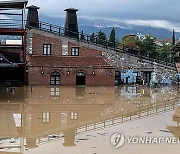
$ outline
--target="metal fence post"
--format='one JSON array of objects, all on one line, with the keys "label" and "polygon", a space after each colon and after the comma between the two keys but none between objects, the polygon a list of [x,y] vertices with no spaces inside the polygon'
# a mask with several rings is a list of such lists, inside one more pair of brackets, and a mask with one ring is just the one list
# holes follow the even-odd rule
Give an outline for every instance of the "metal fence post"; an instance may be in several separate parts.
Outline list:
[{"label": "metal fence post", "polygon": [[59,26],[58,30],[60,31],[58,32],[60,36],[61,34],[61,28]]},{"label": "metal fence post", "polygon": [[52,30],[52,25],[50,23],[50,33]]}]

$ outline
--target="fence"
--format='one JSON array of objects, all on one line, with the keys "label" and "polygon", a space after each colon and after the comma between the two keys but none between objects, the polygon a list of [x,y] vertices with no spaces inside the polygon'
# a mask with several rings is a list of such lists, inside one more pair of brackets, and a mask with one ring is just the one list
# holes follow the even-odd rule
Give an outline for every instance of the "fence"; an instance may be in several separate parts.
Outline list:
[{"label": "fence", "polygon": [[[160,54],[154,54],[154,52],[153,51],[143,52],[139,52],[132,48],[128,48],[114,41],[115,42],[111,42],[107,40],[100,39],[98,36],[99,35],[91,35],[80,32],[76,33],[72,31],[65,30],[64,27],[62,27],[44,22],[39,22],[35,28],[49,32],[56,34],[60,36],[68,37],[72,39],[75,39],[82,42],[94,45],[108,49],[127,54],[131,56],[138,57],[138,58],[147,60],[174,67],[174,59],[173,55],[172,55],[165,57],[161,57]],[[0,19],[0,28],[26,28],[25,24],[26,22],[26,20],[20,20],[4,19]],[[27,27],[29,28],[33,28],[35,27]],[[77,37],[72,37],[75,36]]]}]

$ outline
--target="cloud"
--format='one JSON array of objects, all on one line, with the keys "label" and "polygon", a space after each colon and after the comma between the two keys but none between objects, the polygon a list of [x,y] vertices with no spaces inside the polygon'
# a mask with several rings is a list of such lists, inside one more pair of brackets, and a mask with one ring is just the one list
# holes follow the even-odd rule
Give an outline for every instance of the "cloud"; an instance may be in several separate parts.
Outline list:
[{"label": "cloud", "polygon": [[176,15],[180,13],[180,8],[179,10],[180,2],[180,1],[174,0],[120,0],[69,0],[29,0],[29,4],[32,4],[37,5],[41,7],[41,12],[44,14],[49,15],[60,16],[65,15],[64,10],[65,8],[74,7],[79,9],[78,15],[84,15],[102,17],[114,18],[125,19],[132,19],[153,20],[163,20],[180,22]]},{"label": "cloud", "polygon": [[[153,27],[164,28],[169,30],[176,29],[176,31],[180,31],[180,18],[176,16],[180,13],[180,1],[176,0],[139,0],[83,0],[29,0],[29,5],[33,4],[40,6],[40,13],[45,15],[52,16],[65,16],[64,9],[70,7],[79,8],[78,15],[80,17],[93,17],[97,19],[102,19],[112,21],[114,25],[123,26],[118,23],[132,24],[135,25],[146,25],[146,26],[150,25]],[[100,26],[103,24],[95,24]]]},{"label": "cloud", "polygon": [[166,29],[170,31],[172,31],[172,29],[175,29],[176,32],[180,32],[180,23],[171,22],[164,20],[149,20],[133,19],[123,19],[125,20],[114,19],[104,18],[88,16],[81,16],[81,18],[83,18],[88,19],[93,21],[90,23],[96,23],[96,25],[107,27],[118,27],[131,29],[132,25],[141,26],[148,26],[156,28],[161,28]]},{"label": "cloud", "polygon": [[180,32],[180,24],[173,23],[163,20],[128,20],[124,21],[125,23],[134,25],[145,26],[149,26],[157,28],[162,28],[172,31],[172,29],[175,29],[176,32]]}]

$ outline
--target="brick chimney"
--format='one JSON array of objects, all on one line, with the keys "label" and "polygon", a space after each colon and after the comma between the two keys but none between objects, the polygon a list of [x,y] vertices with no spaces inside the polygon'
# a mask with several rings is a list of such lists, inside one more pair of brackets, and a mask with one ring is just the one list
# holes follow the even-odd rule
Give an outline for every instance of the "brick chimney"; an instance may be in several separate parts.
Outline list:
[{"label": "brick chimney", "polygon": [[27,6],[28,11],[27,18],[26,27],[29,28],[33,27],[38,28],[39,28],[39,22],[38,9],[41,9],[38,7],[33,5],[28,7]]},{"label": "brick chimney", "polygon": [[78,31],[77,15],[76,13],[78,10],[79,9],[70,8],[63,10],[66,11],[66,15],[65,26],[65,31],[64,29],[65,36],[73,37],[75,38],[79,38]]}]

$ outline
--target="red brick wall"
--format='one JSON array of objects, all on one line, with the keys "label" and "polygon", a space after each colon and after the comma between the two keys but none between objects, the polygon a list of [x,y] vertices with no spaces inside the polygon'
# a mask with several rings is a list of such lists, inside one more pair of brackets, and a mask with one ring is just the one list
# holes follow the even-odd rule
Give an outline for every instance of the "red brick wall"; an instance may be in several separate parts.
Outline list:
[{"label": "red brick wall", "polygon": [[62,54],[62,41],[60,39],[44,36],[46,35],[42,35],[35,33],[33,33],[32,36],[32,51],[34,55],[43,55],[43,44],[52,44],[51,49],[51,55],[56,56],[61,56]]},{"label": "red brick wall", "polygon": [[102,56],[102,52],[94,49],[83,46],[80,46],[77,42],[77,44],[69,42],[68,45],[68,55],[71,55],[71,48],[74,47],[79,47],[79,49],[80,47],[79,56],[88,56],[92,57],[96,56],[99,57],[97,56]]},{"label": "red brick wall", "polygon": [[[65,85],[74,86],[76,85],[76,72],[77,74],[79,68],[71,68],[75,66],[71,66],[70,75],[67,74],[68,69],[66,68],[61,68],[55,69],[48,67],[44,67],[43,70],[43,74],[41,73],[43,68],[34,66],[30,67],[29,68],[28,77],[28,81],[29,85],[50,85],[50,73],[54,70],[56,70],[60,72],[61,76],[61,85]],[[43,56],[43,44],[52,44],[52,48],[51,55],[54,57],[48,56],[47,55],[47,60],[50,64],[54,64],[53,67],[55,66],[55,59],[60,56],[62,56],[62,41],[58,38],[52,36],[50,37],[34,32],[32,32],[32,51],[33,55]],[[110,70],[109,68],[99,69],[95,70],[96,75],[92,74],[93,69],[89,67],[89,68],[84,69],[83,71],[86,75],[86,86],[113,86],[114,84],[114,76],[115,72],[113,71],[115,70],[112,66],[111,70],[112,74],[110,76]],[[100,57],[102,56],[102,52],[91,48],[90,47],[80,46],[80,42],[74,43],[69,42],[68,45],[68,51],[70,56],[71,54],[71,47],[80,47],[80,56],[85,57],[83,56],[92,57]],[[39,62],[41,62],[41,57],[39,57]],[[81,64],[79,66],[84,67]],[[98,67],[101,68],[101,66]],[[97,59],[92,59],[95,60]],[[32,63],[27,63],[30,64]],[[36,65],[39,66],[41,65]]]},{"label": "red brick wall", "polygon": [[[114,85],[115,77],[115,70],[113,69],[114,70],[110,69],[103,69],[105,70],[97,69],[99,70],[94,70],[96,74],[97,75],[93,75],[91,74],[86,76],[86,85],[89,86],[112,86]],[[111,71],[111,75],[110,73]]]},{"label": "red brick wall", "polygon": [[[51,37],[47,37],[47,36],[36,33],[32,33],[32,47],[33,55],[43,55],[43,44],[52,44],[51,53],[51,55],[56,56],[61,56],[62,54],[62,41],[59,39]],[[74,47],[79,47],[80,49],[79,56],[102,56],[102,52],[95,49],[89,48],[84,46],[80,46],[79,43],[73,43],[69,42],[68,45],[68,55],[71,56],[71,48]]]},{"label": "red brick wall", "polygon": [[[43,68],[43,74],[40,72],[42,72],[42,68],[40,67],[29,67],[28,80],[28,84],[31,85],[50,85],[50,73],[54,71],[58,71],[60,73],[61,79],[61,85],[64,86],[75,86],[76,84],[76,75],[78,72],[78,68],[75,68],[69,69],[70,73],[69,76],[67,72],[69,70],[66,68],[58,68],[60,69],[54,68]],[[86,74],[86,81],[85,85],[88,86],[112,86],[114,85],[115,75],[115,70],[113,69],[94,69],[95,75],[92,74],[93,70],[91,69],[81,69],[80,73],[81,72],[82,72]],[[111,75],[110,73],[111,71]]]}]

